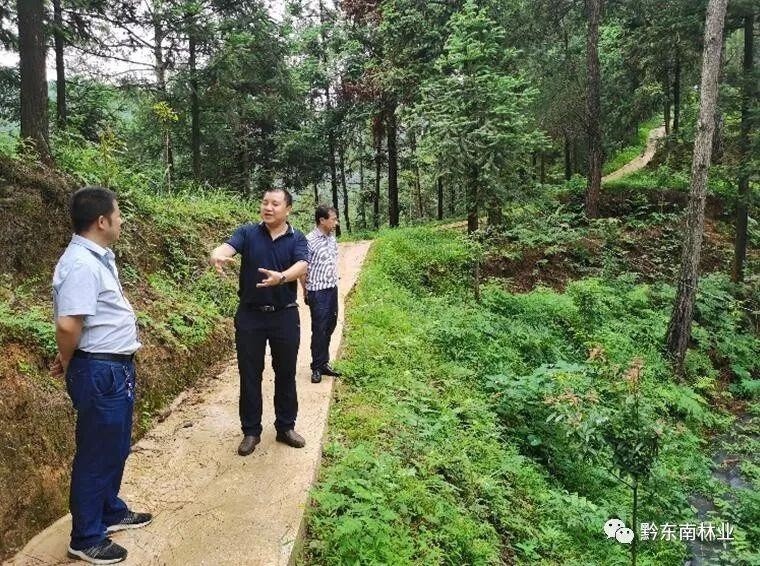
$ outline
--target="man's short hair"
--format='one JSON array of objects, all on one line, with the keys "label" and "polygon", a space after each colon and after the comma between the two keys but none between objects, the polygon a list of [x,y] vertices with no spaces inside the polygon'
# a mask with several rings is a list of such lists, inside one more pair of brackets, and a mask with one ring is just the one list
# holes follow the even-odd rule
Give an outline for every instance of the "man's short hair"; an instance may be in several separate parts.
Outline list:
[{"label": "man's short hair", "polygon": [[86,231],[97,221],[100,216],[109,216],[114,210],[114,204],[117,199],[116,194],[112,191],[106,188],[98,186],[87,186],[76,191],[72,196],[70,200],[70,214],[74,232],[80,234]]},{"label": "man's short hair", "polygon": [[320,219],[329,219],[330,212],[334,212],[337,218],[338,214],[338,210],[334,207],[322,204],[324,205],[318,205],[315,211],[315,224],[318,225],[320,224]]},{"label": "man's short hair", "polygon": [[280,187],[273,187],[275,188],[270,188],[263,191],[262,196],[262,200],[265,193],[280,192],[284,194],[285,200],[287,206],[292,206],[293,199],[291,193],[287,189]]}]

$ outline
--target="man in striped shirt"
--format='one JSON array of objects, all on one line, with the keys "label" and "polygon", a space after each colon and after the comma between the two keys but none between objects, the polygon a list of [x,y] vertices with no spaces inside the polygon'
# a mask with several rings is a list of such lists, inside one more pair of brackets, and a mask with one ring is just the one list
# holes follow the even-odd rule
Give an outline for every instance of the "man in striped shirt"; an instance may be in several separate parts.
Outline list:
[{"label": "man in striped shirt", "polygon": [[337,267],[338,251],[337,241],[334,232],[339,222],[336,208],[320,205],[315,210],[315,227],[306,237],[308,248],[308,272],[301,280],[305,299],[310,308],[312,323],[311,352],[312,356],[311,368],[312,372],[311,379],[312,383],[320,383],[323,375],[338,377],[339,373],[329,365],[329,347],[332,334],[336,327],[338,311],[338,293],[337,289],[338,277]]}]

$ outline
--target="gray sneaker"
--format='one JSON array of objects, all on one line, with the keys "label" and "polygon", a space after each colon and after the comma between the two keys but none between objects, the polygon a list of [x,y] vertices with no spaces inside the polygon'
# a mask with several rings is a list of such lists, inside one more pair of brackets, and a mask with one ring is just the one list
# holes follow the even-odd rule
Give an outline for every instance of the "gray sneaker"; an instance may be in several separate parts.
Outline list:
[{"label": "gray sneaker", "polygon": [[121,562],[125,560],[127,556],[127,550],[119,545],[106,538],[98,544],[88,548],[80,550],[76,550],[69,547],[67,553],[69,558],[78,559],[85,561],[92,564],[112,564]]},{"label": "gray sneaker", "polygon": [[152,514],[148,513],[137,513],[129,510],[122,520],[115,524],[107,526],[106,532],[110,533],[130,529],[140,528],[152,523]]}]

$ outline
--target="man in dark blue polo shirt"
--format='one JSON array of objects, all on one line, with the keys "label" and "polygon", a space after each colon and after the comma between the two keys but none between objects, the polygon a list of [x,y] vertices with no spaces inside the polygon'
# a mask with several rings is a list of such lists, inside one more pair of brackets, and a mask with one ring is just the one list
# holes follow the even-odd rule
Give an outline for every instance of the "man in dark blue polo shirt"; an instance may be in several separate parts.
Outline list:
[{"label": "man in dark blue polo shirt", "polygon": [[269,342],[275,379],[274,399],[276,439],[295,448],[302,448],[306,441],[294,430],[298,407],[295,376],[300,337],[300,323],[296,300],[298,280],[307,270],[308,248],[304,235],[286,222],[292,206],[292,197],[287,190],[278,188],[265,191],[261,204],[261,222],[246,224],[238,228],[227,242],[217,247],[211,254],[210,263],[224,276],[224,266],[233,260],[233,255],[240,254],[242,259],[239,280],[239,307],[235,317],[236,347],[240,377],[239,413],[244,437],[237,451],[242,457],[252,453],[259,442],[262,429],[262,380],[266,343]]}]

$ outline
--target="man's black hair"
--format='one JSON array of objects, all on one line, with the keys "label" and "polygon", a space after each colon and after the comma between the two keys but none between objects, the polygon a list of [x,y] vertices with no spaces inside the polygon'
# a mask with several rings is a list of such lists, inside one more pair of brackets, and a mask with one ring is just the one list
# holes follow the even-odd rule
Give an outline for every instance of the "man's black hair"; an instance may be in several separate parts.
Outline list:
[{"label": "man's black hair", "polygon": [[262,194],[262,198],[266,193],[275,192],[281,192],[284,194],[287,207],[288,206],[292,206],[293,199],[291,193],[287,189],[280,187],[270,188],[265,190]]},{"label": "man's black hair", "polygon": [[87,186],[76,191],[72,196],[70,202],[70,215],[75,234],[81,234],[86,231],[97,221],[100,216],[108,216],[114,211],[115,203],[117,198],[114,192],[103,187],[97,186]]},{"label": "man's black hair", "polygon": [[334,207],[322,204],[316,207],[315,214],[315,224],[318,225],[320,224],[320,219],[329,219],[330,212],[334,212],[337,218],[338,214],[338,210]]}]

